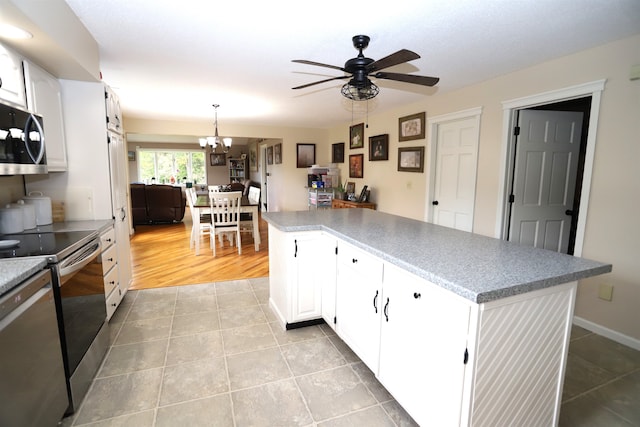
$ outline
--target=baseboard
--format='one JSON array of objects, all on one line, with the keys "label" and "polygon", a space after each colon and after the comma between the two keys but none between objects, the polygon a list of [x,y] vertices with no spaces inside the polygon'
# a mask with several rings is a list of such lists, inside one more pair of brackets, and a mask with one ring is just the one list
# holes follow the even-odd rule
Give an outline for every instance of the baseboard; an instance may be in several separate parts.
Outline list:
[{"label": "baseboard", "polygon": [[621,333],[608,328],[577,316],[573,316],[573,324],[579,326],[592,332],[605,337],[621,344],[640,351],[640,340]]}]

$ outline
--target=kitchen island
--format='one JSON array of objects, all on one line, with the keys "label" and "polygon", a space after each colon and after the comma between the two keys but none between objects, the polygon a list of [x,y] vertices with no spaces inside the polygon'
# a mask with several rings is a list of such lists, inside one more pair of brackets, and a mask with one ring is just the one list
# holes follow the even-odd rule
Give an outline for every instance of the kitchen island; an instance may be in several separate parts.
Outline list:
[{"label": "kitchen island", "polygon": [[533,248],[366,209],[266,213],[262,216],[269,224],[270,268],[270,304],[283,327],[291,328],[323,319],[367,365],[381,382],[418,423],[427,425],[556,425],[558,419],[577,280],[611,271],[611,265]]}]

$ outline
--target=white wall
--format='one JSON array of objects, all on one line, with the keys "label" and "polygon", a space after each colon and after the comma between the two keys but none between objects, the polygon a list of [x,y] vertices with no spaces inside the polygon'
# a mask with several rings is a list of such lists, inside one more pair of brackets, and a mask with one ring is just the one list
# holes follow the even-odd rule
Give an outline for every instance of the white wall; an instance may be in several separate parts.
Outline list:
[{"label": "white wall", "polygon": [[[640,340],[640,262],[640,228],[636,221],[640,206],[640,81],[629,81],[630,66],[640,63],[640,35],[542,64],[453,92],[426,97],[424,101],[385,114],[369,115],[369,128],[365,130],[365,142],[370,136],[389,133],[389,161],[368,162],[368,148],[348,150],[348,123],[330,130],[330,143],[346,141],[345,163],[349,154],[365,153],[364,179],[353,179],[358,189],[366,184],[373,188],[372,197],[382,211],[419,219],[424,219],[428,158],[425,164],[425,174],[397,172],[397,147],[428,146],[427,140],[398,142],[398,118],[426,110],[427,117],[450,113],[482,106],[474,228],[474,232],[493,236],[496,228],[498,199],[501,182],[500,167],[505,160],[501,154],[503,125],[502,102],[603,79],[607,80],[602,97],[586,231],[582,256],[613,264],[613,273],[580,282],[577,299],[576,315],[636,339]],[[614,286],[613,302],[597,299],[597,286],[604,281]],[[341,166],[343,177],[348,175],[347,162]]]}]

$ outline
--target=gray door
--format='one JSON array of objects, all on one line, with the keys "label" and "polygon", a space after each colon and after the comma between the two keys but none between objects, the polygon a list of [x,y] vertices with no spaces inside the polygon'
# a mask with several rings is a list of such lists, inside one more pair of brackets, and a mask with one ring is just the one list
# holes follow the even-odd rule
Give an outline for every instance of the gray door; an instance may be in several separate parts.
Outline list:
[{"label": "gray door", "polygon": [[509,228],[509,240],[525,245],[567,253],[573,215],[573,207],[579,158],[583,113],[579,112],[536,110],[520,110],[518,119],[519,135],[517,139],[515,151],[515,166],[513,178],[511,212]]}]

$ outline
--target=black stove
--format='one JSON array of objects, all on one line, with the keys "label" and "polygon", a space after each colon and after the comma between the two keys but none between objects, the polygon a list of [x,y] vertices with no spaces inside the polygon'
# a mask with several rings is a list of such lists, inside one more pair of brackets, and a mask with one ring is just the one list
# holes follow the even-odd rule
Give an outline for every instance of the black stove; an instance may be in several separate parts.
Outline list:
[{"label": "black stove", "polygon": [[57,232],[37,230],[32,231],[26,231],[20,234],[0,235],[0,259],[26,257],[45,257],[49,263],[54,263],[59,261],[82,246],[87,242],[98,236],[97,231],[63,231]]}]

